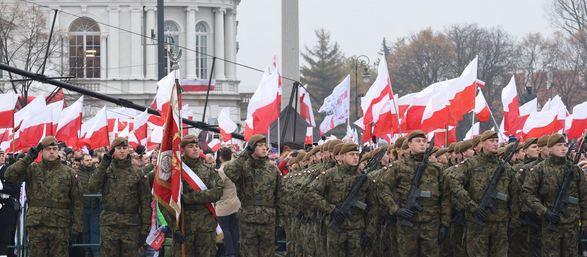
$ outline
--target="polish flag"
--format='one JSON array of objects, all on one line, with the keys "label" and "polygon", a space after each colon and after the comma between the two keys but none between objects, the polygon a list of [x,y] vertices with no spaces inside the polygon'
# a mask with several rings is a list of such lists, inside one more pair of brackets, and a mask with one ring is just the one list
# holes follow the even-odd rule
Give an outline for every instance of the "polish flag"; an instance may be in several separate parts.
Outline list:
[{"label": "polish flag", "polygon": [[518,119],[518,123],[517,127],[519,132],[522,128],[523,130],[524,125],[530,114],[538,111],[537,108],[537,98],[534,99],[522,105],[519,109],[520,115]]},{"label": "polish flag", "polygon": [[566,132],[569,139],[579,138],[587,128],[587,101],[582,103],[575,106],[572,111],[573,113],[566,118]]},{"label": "polish flag", "polygon": [[14,109],[16,105],[18,99],[18,95],[17,95],[12,92],[8,92],[10,93],[0,94],[0,128],[13,128],[14,124]]},{"label": "polish flag", "polygon": [[418,92],[409,94],[399,98],[398,103],[398,109],[400,113],[400,120],[401,118],[400,128],[402,132],[408,132],[414,130],[422,130],[422,118],[427,104],[432,96],[435,92],[436,88],[442,84],[440,83],[435,83]]},{"label": "polish flag", "polygon": [[521,128],[518,127],[520,113],[518,97],[515,79],[515,76],[513,76],[507,86],[503,88],[501,95],[502,103],[503,106],[504,124],[505,133],[507,136],[516,134],[517,130]]},{"label": "polish flag", "polygon": [[148,128],[152,131],[148,134],[147,141],[147,149],[150,150],[154,150],[158,148],[162,141],[163,133],[163,127],[155,125],[149,122],[148,123]]},{"label": "polish flag", "polygon": [[549,135],[557,132],[559,127],[559,123],[557,117],[557,112],[551,111],[543,111],[531,113],[526,121],[522,131],[525,138],[529,138],[534,137],[538,138],[544,135]]},{"label": "polish flag", "polygon": [[387,63],[384,61],[379,62],[377,78],[366,93],[364,97],[361,98],[361,108],[363,112],[363,126],[365,129],[363,132],[363,142],[369,142],[373,136],[381,137],[394,132],[398,132],[399,124],[397,117],[397,107],[391,86]]},{"label": "polish flag", "polygon": [[490,120],[490,117],[491,113],[485,98],[481,90],[480,90],[477,95],[475,99],[475,107],[474,112],[478,121],[482,122],[486,122]]},{"label": "polish flag", "polygon": [[467,132],[464,138],[466,140],[472,139],[475,135],[476,136],[480,134],[480,122],[475,122]]},{"label": "polish flag", "polygon": [[233,133],[237,130],[237,126],[235,122],[231,120],[230,115],[230,107],[226,107],[222,109],[221,109],[220,113],[217,119],[220,132],[223,141],[226,142],[232,139],[232,134],[230,133]]},{"label": "polish flag", "polygon": [[149,114],[147,110],[145,110],[145,111],[135,117],[133,121],[133,129],[132,133],[136,138],[139,144],[142,145],[146,146],[147,142],[148,131],[148,127],[147,123],[148,123]]},{"label": "polish flag", "polygon": [[558,123],[557,127],[557,131],[560,130],[564,129],[565,125],[565,120],[569,113],[566,106],[559,95],[556,95],[556,96],[549,100],[543,107],[541,111],[552,111],[556,113],[557,113],[557,119]]},{"label": "polish flag", "polygon": [[304,87],[300,86],[299,85],[298,89],[300,108],[300,115],[310,126],[315,127],[316,125],[313,112],[310,96],[309,94]]},{"label": "polish flag", "polygon": [[304,143],[305,145],[309,145],[313,144],[313,127],[307,127],[305,138],[305,142]]},{"label": "polish flag", "polygon": [[62,141],[68,146],[73,147],[77,147],[79,138],[79,132],[81,128],[82,120],[83,102],[84,96],[82,96],[70,106],[64,108],[60,116],[58,124],[55,135],[55,138],[60,141]]},{"label": "polish flag", "polygon": [[[46,135],[46,127],[52,125],[52,121],[50,111],[46,105],[42,109],[38,109],[33,111],[31,116],[24,120],[21,124],[18,131],[18,150],[22,150],[38,145],[39,141]],[[44,102],[44,98],[39,98]]]},{"label": "polish flag", "polygon": [[432,93],[429,97],[422,117],[422,129],[427,132],[430,132],[437,129],[444,129],[447,125],[456,126],[463,117],[463,115],[475,109],[475,97],[477,85],[477,57],[468,64],[459,77],[433,84],[431,89]]},{"label": "polish flag", "polygon": [[[252,97],[250,98],[247,111],[246,125],[252,134],[267,134],[269,127],[274,121],[278,119],[280,113],[281,97],[281,77],[278,67],[271,74],[267,69],[262,77],[259,85]],[[248,136],[246,132],[244,136]]]},{"label": "polish flag", "polygon": [[212,152],[217,152],[221,147],[221,141],[218,139],[215,138],[208,143],[208,147],[210,148]]},{"label": "polish flag", "polygon": [[47,105],[47,107],[50,111],[52,124],[51,125],[47,131],[47,135],[55,135],[57,131],[57,129],[63,109],[64,105],[64,100],[59,100],[61,101],[56,101],[51,103]]},{"label": "polish flag", "polygon": [[20,126],[24,120],[28,119],[33,116],[37,114],[40,110],[44,110],[46,107],[45,98],[43,97],[36,97],[29,103],[14,114],[14,132],[18,131]]},{"label": "polish flag", "polygon": [[12,152],[10,148],[13,138],[12,128],[3,128],[5,129],[0,129],[0,149],[1,149],[7,152]]},{"label": "polish flag", "polygon": [[83,123],[81,131],[82,138],[79,145],[80,147],[84,145],[91,149],[96,149],[101,147],[105,147],[109,146],[110,142],[108,135],[108,125],[107,120],[106,107],[103,107],[91,119]]},{"label": "polish flag", "polygon": [[176,79],[180,78],[179,70],[174,70],[157,82],[157,91],[153,102],[150,107],[156,110],[160,113],[160,116],[152,115],[149,118],[149,122],[150,122],[159,126],[162,126],[166,119],[167,118],[163,116],[167,113],[167,108],[169,108],[169,104],[171,97],[172,88],[175,84]]}]

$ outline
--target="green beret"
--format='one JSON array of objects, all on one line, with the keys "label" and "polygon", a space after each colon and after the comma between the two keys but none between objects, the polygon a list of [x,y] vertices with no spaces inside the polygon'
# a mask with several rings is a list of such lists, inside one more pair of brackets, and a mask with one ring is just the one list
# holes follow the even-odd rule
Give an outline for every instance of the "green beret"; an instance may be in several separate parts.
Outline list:
[{"label": "green beret", "polygon": [[523,149],[527,149],[528,148],[533,144],[537,144],[538,138],[532,137],[533,138],[529,138],[525,140],[523,145]]},{"label": "green beret", "polygon": [[352,143],[344,143],[342,146],[340,151],[339,154],[345,154],[352,151],[358,151],[358,146],[356,144]]},{"label": "green beret", "polygon": [[480,142],[481,142],[485,141],[489,139],[498,138],[498,133],[492,130],[486,130],[488,131],[484,131],[480,136]]},{"label": "green beret", "polygon": [[249,139],[248,144],[249,145],[252,147],[253,147],[258,143],[262,141],[266,141],[266,137],[264,135],[258,134],[254,134],[256,135],[252,135]]},{"label": "green beret", "polygon": [[196,136],[194,135],[187,135],[183,137],[180,143],[180,147],[184,147],[191,143],[197,144],[198,140]]},{"label": "green beret", "polygon": [[549,137],[549,135],[545,135],[541,137],[537,140],[537,143],[539,147],[543,147],[547,145]]},{"label": "green beret", "polygon": [[549,147],[551,147],[558,143],[566,143],[565,137],[563,135],[556,133],[558,134],[554,134],[549,137],[547,145]]},{"label": "green beret", "polygon": [[122,137],[116,137],[111,144],[111,148],[114,148],[120,146],[128,146],[128,140],[126,138]]},{"label": "green beret", "polygon": [[400,137],[395,141],[394,146],[395,149],[398,149],[402,147],[403,143],[404,142],[406,138],[402,136],[403,137]]},{"label": "green beret", "polygon": [[44,146],[42,147],[54,146],[58,146],[58,143],[54,136],[47,136],[43,138],[40,143]]},{"label": "green beret", "polygon": [[412,139],[417,137],[426,139],[426,135],[424,131],[418,130],[414,130],[408,135],[407,140],[407,141],[411,141]]}]

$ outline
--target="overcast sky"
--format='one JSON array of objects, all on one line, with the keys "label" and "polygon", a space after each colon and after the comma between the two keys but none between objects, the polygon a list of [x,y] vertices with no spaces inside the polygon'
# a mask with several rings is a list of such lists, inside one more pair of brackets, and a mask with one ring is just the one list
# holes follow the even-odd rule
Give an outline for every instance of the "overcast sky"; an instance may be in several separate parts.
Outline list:
[{"label": "overcast sky", "polygon": [[[407,0],[299,0],[300,32],[300,50],[303,51],[305,45],[312,46],[316,41],[314,29],[323,28],[331,33],[331,39],[337,42],[346,56],[365,54],[371,59],[371,64],[375,60],[383,37],[393,41],[429,27],[435,30],[441,30],[453,24],[476,23],[484,27],[500,26],[518,39],[529,33],[540,32],[548,35],[555,30],[549,21],[547,8],[551,0]],[[237,62],[263,69],[271,63],[273,55],[281,56],[281,0],[242,0],[238,8],[238,33],[239,51],[237,55]],[[240,67],[236,70],[241,81],[240,92],[253,92],[257,86],[261,76],[259,72]]]}]

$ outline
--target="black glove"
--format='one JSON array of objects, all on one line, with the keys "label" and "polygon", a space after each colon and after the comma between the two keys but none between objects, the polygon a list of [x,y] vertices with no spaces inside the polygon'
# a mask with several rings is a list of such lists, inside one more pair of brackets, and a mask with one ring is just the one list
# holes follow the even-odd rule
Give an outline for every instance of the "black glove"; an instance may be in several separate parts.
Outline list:
[{"label": "black glove", "polygon": [[28,156],[33,160],[37,158],[39,153],[43,148],[43,146],[40,142],[36,147],[31,147],[28,152]]},{"label": "black glove", "polygon": [[330,214],[332,220],[337,223],[339,224],[343,222],[346,218],[346,216],[340,209],[336,208]]},{"label": "black glove", "polygon": [[171,231],[169,227],[167,226],[163,226],[161,229],[162,232],[166,235],[168,235]]},{"label": "black glove", "polygon": [[182,231],[176,230],[173,235],[173,239],[176,243],[181,245],[182,244],[185,242],[185,239],[181,232]]},{"label": "black glove", "polygon": [[366,232],[363,232],[360,239],[360,246],[362,250],[366,249],[370,241],[370,239]]},{"label": "black glove", "polygon": [[396,215],[397,216],[403,219],[408,220],[412,219],[414,215],[414,212],[412,210],[404,208],[401,208],[397,210]]},{"label": "black glove", "polygon": [[560,216],[559,214],[554,212],[550,210],[546,212],[545,215],[544,214],[546,220],[550,223],[554,225],[558,225],[560,222]]},{"label": "black glove", "polygon": [[439,228],[438,235],[438,244],[442,244],[444,242],[448,235],[449,229],[447,226],[441,224]]},{"label": "black glove", "polygon": [[146,150],[145,146],[141,145],[138,145],[135,150],[135,154],[136,153],[139,155],[143,155],[146,151]]},{"label": "black glove", "polygon": [[109,165],[111,163],[113,154],[115,149],[113,147],[109,152],[104,154],[102,158],[102,161],[107,165]]}]

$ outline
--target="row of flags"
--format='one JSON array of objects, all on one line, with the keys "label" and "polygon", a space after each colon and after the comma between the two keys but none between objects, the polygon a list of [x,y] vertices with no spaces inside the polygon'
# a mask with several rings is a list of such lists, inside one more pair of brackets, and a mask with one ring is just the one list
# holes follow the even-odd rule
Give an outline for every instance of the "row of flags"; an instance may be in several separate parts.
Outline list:
[{"label": "row of flags", "polygon": [[[391,142],[400,135],[408,133],[413,130],[422,130],[435,138],[437,145],[443,145],[456,141],[456,128],[468,113],[474,114],[472,126],[466,137],[471,137],[479,134],[479,122],[488,122],[494,118],[482,91],[486,84],[477,78],[478,59],[474,58],[458,77],[434,83],[419,91],[402,96],[395,95],[391,86],[391,82],[386,61],[381,61],[378,65],[376,79],[362,98],[360,105],[363,116],[353,123],[362,130],[361,142],[367,142],[377,138]],[[521,138],[536,137],[557,132],[567,132],[569,139],[578,138],[587,127],[587,101],[574,107],[570,113],[558,95],[547,101],[539,112],[537,98],[520,106],[514,76],[502,90],[503,118],[499,126],[494,120],[494,128],[500,132],[500,136],[505,139],[510,136]],[[278,66],[274,65],[274,71],[265,73],[248,106],[245,139],[254,134],[268,134],[269,125],[279,118],[281,99],[281,79]],[[347,123],[348,128],[346,138],[355,133],[349,125],[350,85],[350,76],[347,75],[333,90],[332,94],[325,98],[322,106],[317,111],[326,115],[318,127],[321,136],[339,125]],[[299,89],[300,116],[305,119],[309,126],[306,135],[306,143],[312,143],[314,127],[317,125],[312,110],[310,95],[302,85]]]}]

